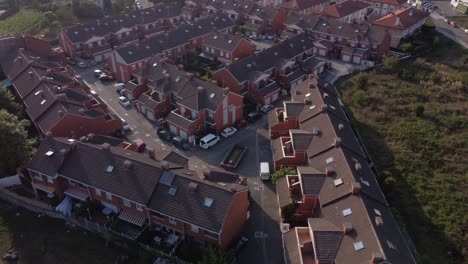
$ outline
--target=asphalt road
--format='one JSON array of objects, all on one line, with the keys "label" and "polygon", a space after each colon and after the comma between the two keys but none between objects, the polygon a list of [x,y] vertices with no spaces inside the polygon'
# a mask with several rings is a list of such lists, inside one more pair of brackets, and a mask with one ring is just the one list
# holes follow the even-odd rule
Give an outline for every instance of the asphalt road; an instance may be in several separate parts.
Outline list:
[{"label": "asphalt road", "polygon": [[433,1],[440,9],[436,12],[431,12],[431,16],[438,32],[458,43],[468,49],[468,33],[465,33],[463,28],[458,27],[454,28],[444,22],[445,17],[442,15],[446,15],[450,20],[450,16],[463,16],[463,14],[459,12],[454,10],[454,8],[450,6],[450,2],[440,1]]},{"label": "asphalt road", "polygon": [[235,172],[241,176],[248,178],[248,184],[251,196],[250,213],[250,219],[243,233],[249,240],[247,244],[241,251],[237,257],[238,263],[273,264],[283,264],[282,238],[279,226],[279,210],[274,186],[269,182],[263,182],[258,178],[259,162],[264,161],[272,162],[271,144],[268,138],[268,127],[266,114],[257,122],[241,130],[233,136],[227,139],[222,138],[220,143],[207,150],[196,147],[188,151],[182,151],[159,139],[156,132],[156,126],[133,108],[125,109],[118,102],[118,95],[115,91],[113,82],[103,83],[93,75],[93,68],[87,69],[76,69],[77,73],[81,75],[83,79],[99,96],[109,107],[112,111],[129,123],[132,129],[131,133],[127,134],[128,141],[135,142],[140,139],[144,141],[148,147],[158,150],[172,150],[189,157],[189,167],[195,170],[201,166],[208,164],[218,167],[225,154],[231,149],[234,144],[239,144],[247,146],[248,150]]}]

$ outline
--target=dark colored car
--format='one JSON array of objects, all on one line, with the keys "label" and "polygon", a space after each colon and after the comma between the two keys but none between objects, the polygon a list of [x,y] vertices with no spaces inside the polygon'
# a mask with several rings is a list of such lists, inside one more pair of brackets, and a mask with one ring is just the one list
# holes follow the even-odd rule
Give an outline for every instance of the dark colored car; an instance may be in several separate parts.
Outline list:
[{"label": "dark colored car", "polygon": [[247,117],[247,121],[251,122],[255,122],[257,120],[261,118],[261,114],[257,112],[251,112],[253,113],[249,113]]},{"label": "dark colored car", "polygon": [[190,144],[184,139],[179,136],[177,136],[172,139],[173,144],[178,148],[182,149],[183,150],[188,150],[190,148]]},{"label": "dark colored car", "polygon": [[136,142],[137,150],[137,151],[141,153],[142,152],[146,149],[146,143],[143,142],[145,141],[140,140]]},{"label": "dark colored car", "polygon": [[158,128],[157,133],[160,138],[166,141],[170,141],[172,140],[172,136],[171,135],[168,131],[163,128]]},{"label": "dark colored car", "polygon": [[244,237],[241,237],[236,244],[234,250],[236,254],[240,252],[239,251],[247,244],[248,240],[249,242],[248,238]]}]

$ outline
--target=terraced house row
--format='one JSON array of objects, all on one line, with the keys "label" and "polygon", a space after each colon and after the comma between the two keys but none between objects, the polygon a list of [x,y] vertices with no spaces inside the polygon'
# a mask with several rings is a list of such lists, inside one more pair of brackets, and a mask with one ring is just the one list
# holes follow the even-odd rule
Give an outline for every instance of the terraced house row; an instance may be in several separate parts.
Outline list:
[{"label": "terraced house row", "polygon": [[106,223],[112,231],[131,239],[136,239],[147,226],[173,235],[177,240],[190,238],[201,243],[217,244],[226,248],[239,236],[248,216],[248,189],[235,183],[221,184],[201,179],[210,177],[211,173],[205,171],[202,176],[197,172],[184,168],[181,156],[158,161],[137,152],[122,148],[115,140],[106,140],[96,141],[94,134],[76,139],[46,137],[26,168],[31,176],[33,188],[39,197],[56,197],[61,203],[57,208],[67,215],[79,209],[74,205],[92,202],[98,206],[88,212],[92,220]]},{"label": "terraced house row", "polygon": [[[286,263],[416,263],[391,212],[387,201],[381,190],[368,158],[363,150],[345,113],[335,87],[320,81],[311,75],[308,80],[297,86],[291,100],[283,102],[283,107],[269,113],[269,122],[275,169],[290,167],[297,169],[297,173],[279,179],[277,183],[277,195],[282,219],[283,241]],[[293,222],[295,227],[288,229]]]}]

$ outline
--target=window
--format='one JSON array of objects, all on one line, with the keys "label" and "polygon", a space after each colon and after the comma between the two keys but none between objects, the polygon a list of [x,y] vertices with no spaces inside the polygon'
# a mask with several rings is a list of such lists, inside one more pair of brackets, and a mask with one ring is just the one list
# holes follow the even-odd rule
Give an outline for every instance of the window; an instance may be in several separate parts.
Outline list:
[{"label": "window", "polygon": [[108,200],[112,200],[112,194],[111,193],[107,193],[106,191],[106,199]]},{"label": "window", "polygon": [[101,196],[102,195],[102,191],[99,189],[95,189],[95,192],[97,196]]},{"label": "window", "polygon": [[209,50],[209,47],[207,47],[205,48],[206,52],[209,52],[210,48]]},{"label": "window", "polygon": [[214,114],[214,112],[210,111],[208,111],[208,114],[210,118],[213,118]]},{"label": "window", "polygon": [[212,48],[211,48],[211,53],[215,54],[214,53],[214,49]]},{"label": "window", "polygon": [[169,223],[174,224],[176,224],[177,223],[175,219],[171,217],[169,217]]},{"label": "window", "polygon": [[41,175],[37,174],[35,176],[34,174],[34,179],[38,180],[39,181],[43,181],[43,179]]},{"label": "window", "polygon": [[218,237],[219,237],[217,233],[212,232],[208,231],[205,231],[205,236],[207,236],[213,238],[218,239]]},{"label": "window", "polygon": [[123,199],[123,202],[124,206],[129,207],[131,207],[131,202],[129,200],[125,199]]},{"label": "window", "polygon": [[225,57],[229,59],[230,58],[230,54],[228,53],[224,54],[227,55]]},{"label": "window", "polygon": [[359,241],[354,243],[353,242],[354,248],[357,252],[358,251],[364,248],[364,245],[362,241]]},{"label": "window", "polygon": [[195,233],[198,233],[199,231],[199,227],[195,225],[191,225],[191,231]]},{"label": "window", "polygon": [[222,51],[220,51],[220,56],[223,57],[224,57],[224,52]]},{"label": "window", "polygon": [[347,216],[352,214],[352,210],[349,208],[347,209],[346,209],[342,211],[343,215],[343,216]]},{"label": "window", "polygon": [[164,217],[165,216],[157,212],[153,212],[152,215],[152,216],[163,219]]},{"label": "window", "polygon": [[143,206],[140,204],[136,204],[136,207],[138,211],[143,211]]}]

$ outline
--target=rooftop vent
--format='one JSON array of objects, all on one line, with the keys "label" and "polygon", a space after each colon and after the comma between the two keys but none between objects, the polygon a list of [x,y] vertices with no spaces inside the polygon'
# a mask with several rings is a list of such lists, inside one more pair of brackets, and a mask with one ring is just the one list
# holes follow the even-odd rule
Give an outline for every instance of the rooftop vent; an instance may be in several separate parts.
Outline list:
[{"label": "rooftop vent", "polygon": [[133,164],[132,163],[130,160],[125,160],[123,163],[123,164],[127,169],[131,168]]},{"label": "rooftop vent", "polygon": [[104,143],[101,145],[101,149],[107,151],[111,150],[110,149],[110,144],[108,143]]}]

